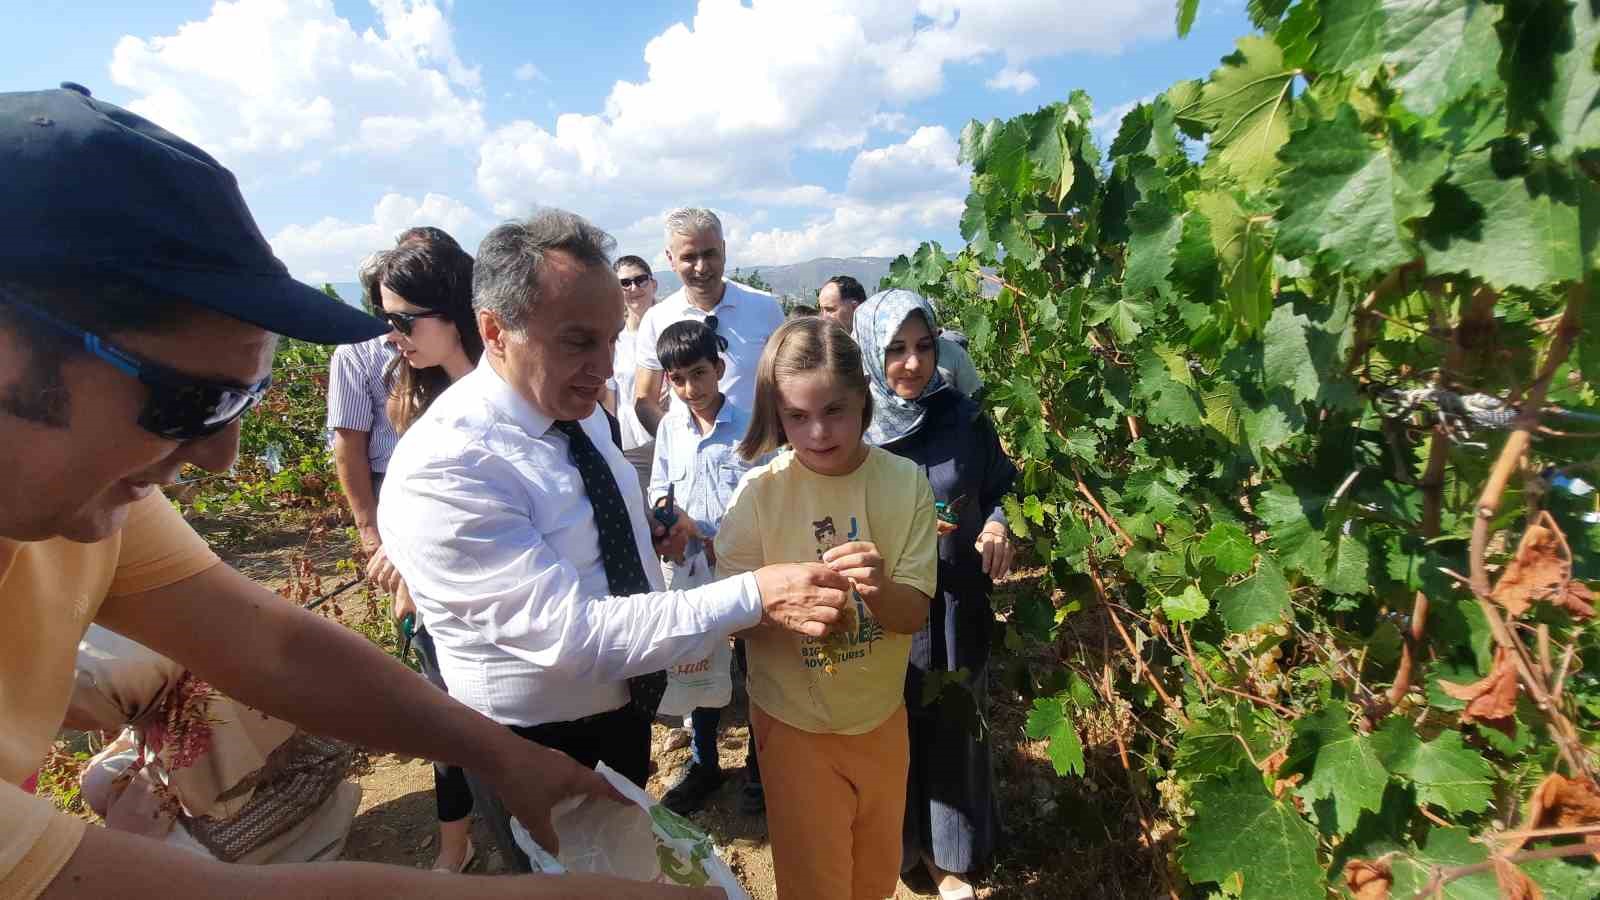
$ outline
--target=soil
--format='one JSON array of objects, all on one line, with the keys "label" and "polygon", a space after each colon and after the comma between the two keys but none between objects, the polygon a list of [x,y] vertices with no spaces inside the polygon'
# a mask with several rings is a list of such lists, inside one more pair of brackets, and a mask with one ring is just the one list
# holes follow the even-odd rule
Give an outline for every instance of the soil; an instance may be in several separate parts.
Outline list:
[{"label": "soil", "polygon": [[[1113,742],[1126,728],[1121,724],[1085,723],[1083,730],[1089,769],[1083,778],[1058,778],[1050,764],[1044,742],[1026,739],[1023,728],[1028,706],[1015,692],[999,686],[1009,658],[1002,654],[991,663],[991,703],[988,718],[994,745],[998,795],[1005,835],[996,862],[975,880],[979,898],[1149,897],[1157,894],[1155,855],[1165,856],[1170,848],[1147,846],[1131,784],[1150,794],[1136,763],[1130,773]],[[380,754],[360,781],[364,794],[345,851],[345,858],[417,867],[432,865],[437,837],[430,763]],[[325,591],[348,581],[349,545],[336,529],[307,540],[305,526],[263,530],[256,521],[198,524],[228,561],[266,586],[296,594],[294,571],[310,569]],[[736,690],[734,702],[725,713],[719,742],[722,765],[730,778],[693,819],[710,833],[751,897],[766,900],[776,897],[764,818],[737,812],[748,730],[743,690]],[[653,730],[651,794],[660,797],[689,763],[686,731],[658,721]],[[473,835],[479,858],[470,871],[481,874],[506,873],[508,865],[481,821]],[[352,600],[347,596],[335,617],[373,637],[372,617],[380,607]],[[919,866],[897,887],[896,898],[939,898],[931,881]],[[1014,574],[996,594],[1003,609],[1006,591],[1032,590],[1040,572]]]}]

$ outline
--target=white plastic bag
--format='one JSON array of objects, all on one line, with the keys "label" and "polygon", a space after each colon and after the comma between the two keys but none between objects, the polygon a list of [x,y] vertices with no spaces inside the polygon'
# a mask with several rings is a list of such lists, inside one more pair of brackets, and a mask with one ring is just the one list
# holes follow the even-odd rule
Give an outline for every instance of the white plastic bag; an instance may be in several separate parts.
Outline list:
[{"label": "white plastic bag", "polygon": [[721,640],[710,656],[705,659],[679,665],[668,670],[668,683],[657,711],[659,715],[675,718],[687,715],[698,707],[719,708],[729,705],[732,695],[732,649],[729,640]]},{"label": "white plastic bag", "polygon": [[646,883],[723,888],[730,900],[750,900],[708,836],[692,823],[659,805],[649,794],[601,762],[595,769],[631,802],[625,805],[588,797],[572,798],[555,807],[552,820],[560,842],[560,856],[554,857],[537,844],[518,820],[511,820],[511,832],[520,849],[530,858],[535,871],[553,875],[571,872],[609,875]]}]

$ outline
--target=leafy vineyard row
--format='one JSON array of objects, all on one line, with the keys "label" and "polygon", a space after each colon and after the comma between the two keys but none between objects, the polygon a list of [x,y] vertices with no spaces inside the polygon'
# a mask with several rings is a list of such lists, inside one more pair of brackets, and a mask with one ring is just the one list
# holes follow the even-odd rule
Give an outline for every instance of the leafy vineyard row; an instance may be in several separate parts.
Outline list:
[{"label": "leafy vineyard row", "polygon": [[[1064,776],[1084,770],[1079,725],[1095,714],[1134,715],[1142,726],[1122,758],[1151,801],[1180,826],[1173,863],[1151,842],[1168,889],[1256,898],[1442,896],[1600,897],[1600,793],[1594,780],[1600,661],[1588,580],[1600,579],[1594,374],[1600,367],[1600,310],[1589,297],[1600,238],[1600,26],[1591,0],[1249,0],[1254,33],[1205,80],[1181,82],[1127,115],[1105,155],[1092,139],[1088,96],[964,130],[960,149],[974,171],[957,254],[930,243],[896,262],[886,283],[925,293],[964,328],[993,385],[990,409],[1023,470],[1010,520],[1047,565],[1045,597],[1012,610],[1007,641],[1052,646],[1061,662],[1010,673],[1035,699],[1028,725]],[[1103,680],[1080,672],[1081,625],[1096,615],[1122,652]],[[1179,31],[1193,23],[1198,0],[1180,0]]]}]

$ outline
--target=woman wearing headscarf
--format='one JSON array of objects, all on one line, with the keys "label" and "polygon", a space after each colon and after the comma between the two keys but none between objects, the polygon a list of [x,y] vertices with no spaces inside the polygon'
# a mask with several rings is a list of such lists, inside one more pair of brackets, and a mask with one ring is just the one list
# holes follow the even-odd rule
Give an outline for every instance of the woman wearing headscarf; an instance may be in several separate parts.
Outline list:
[{"label": "woman wearing headscarf", "polygon": [[[987,707],[987,666],[993,615],[989,600],[994,580],[1005,574],[1015,555],[1001,500],[1012,488],[1017,470],[1004,453],[993,425],[977,404],[949,386],[938,372],[938,321],[930,302],[911,291],[891,290],[870,297],[856,312],[853,328],[871,382],[873,417],[866,441],[917,462],[927,472],[940,513],[938,588],[925,629],[914,638],[906,687],[910,724],[910,770],[902,868],[908,870],[920,859],[947,900],[974,896],[967,875],[989,864],[999,835],[990,743],[958,709],[969,701],[981,712]],[[945,691],[935,703],[923,705],[924,683],[964,669],[958,688],[968,695],[955,704]]]}]

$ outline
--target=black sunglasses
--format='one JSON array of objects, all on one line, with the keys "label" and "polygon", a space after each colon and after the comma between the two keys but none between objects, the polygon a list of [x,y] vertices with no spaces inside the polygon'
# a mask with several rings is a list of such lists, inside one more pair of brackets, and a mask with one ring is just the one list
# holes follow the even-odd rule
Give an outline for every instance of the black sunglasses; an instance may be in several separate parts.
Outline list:
[{"label": "black sunglasses", "polygon": [[402,335],[408,336],[412,334],[415,323],[418,319],[431,318],[448,318],[450,313],[435,310],[419,313],[398,313],[385,311],[380,313],[380,317],[387,322]]},{"label": "black sunglasses", "polygon": [[715,314],[709,315],[704,319],[705,326],[715,333],[718,332],[719,326],[719,319]]},{"label": "black sunglasses", "polygon": [[269,389],[272,379],[270,375],[255,385],[247,387],[198,379],[143,359],[103,341],[99,336],[76,327],[26,303],[6,297],[8,304],[55,328],[79,342],[88,353],[141,382],[148,388],[148,396],[137,423],[146,430],[165,439],[179,442],[196,440],[222,431],[260,401]]},{"label": "black sunglasses", "polygon": [[630,289],[636,287],[641,287],[653,279],[653,275],[648,274],[631,277],[619,277],[619,284],[624,289]]}]

